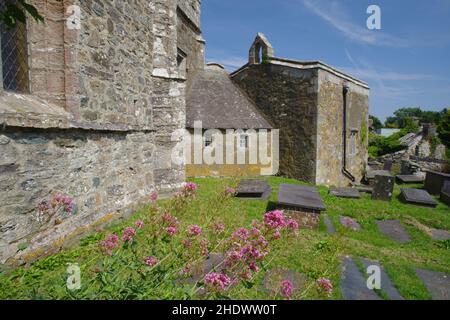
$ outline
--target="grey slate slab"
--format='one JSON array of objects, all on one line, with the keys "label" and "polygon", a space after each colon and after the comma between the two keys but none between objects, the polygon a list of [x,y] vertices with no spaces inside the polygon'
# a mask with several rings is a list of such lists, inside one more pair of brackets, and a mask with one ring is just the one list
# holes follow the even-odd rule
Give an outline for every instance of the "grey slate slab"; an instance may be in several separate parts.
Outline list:
[{"label": "grey slate slab", "polygon": [[328,233],[331,234],[335,234],[336,232],[336,230],[332,222],[328,216],[326,214],[324,217],[324,222],[326,226],[327,230]]},{"label": "grey slate slab", "polygon": [[433,207],[433,208],[437,206],[437,203],[431,196],[427,191],[419,189],[405,188],[401,190],[401,199],[406,202],[411,204],[425,206],[429,207]]},{"label": "grey slate slab", "polygon": [[345,300],[382,300],[373,290],[368,289],[367,285],[367,281],[358,268],[355,262],[349,257],[344,259],[342,266],[341,291],[343,296]]},{"label": "grey slate slab", "polygon": [[330,192],[329,193],[334,196],[342,198],[350,198],[357,199],[361,198],[360,192],[356,188],[352,188],[346,187],[348,188],[330,188]]},{"label": "grey slate slab", "polygon": [[448,231],[444,230],[435,229],[431,229],[432,237],[433,240],[438,241],[442,241],[450,239],[450,234]]},{"label": "grey slate slab", "polygon": [[416,273],[425,285],[432,296],[433,300],[450,300],[450,275],[444,273],[421,269],[415,269]]},{"label": "grey slate slab", "polygon": [[313,187],[304,186],[289,184],[281,184],[279,188],[278,200],[279,204],[300,209],[303,209],[319,211],[325,211],[326,209],[325,205],[318,192],[317,188]]},{"label": "grey slate slab", "polygon": [[344,216],[340,216],[340,222],[343,226],[351,229],[354,231],[359,231],[361,230],[361,226],[360,225],[355,219],[348,217]]},{"label": "grey slate slab", "polygon": [[[366,269],[370,266],[375,265],[379,267],[381,272],[381,290],[383,290],[388,296],[390,300],[404,300],[404,299],[392,283],[391,280],[380,263],[363,258],[361,258],[361,260],[364,265]],[[366,275],[366,279],[368,278]]]},{"label": "grey slate slab", "polygon": [[407,243],[411,241],[411,240],[408,234],[403,226],[400,221],[396,220],[386,220],[384,221],[378,221],[376,222],[381,232],[391,239],[399,243]]},{"label": "grey slate slab", "polygon": [[267,199],[272,191],[271,186],[267,182],[263,180],[251,179],[246,179],[241,181],[237,187],[236,192],[236,197],[243,198],[254,198]]},{"label": "grey slate slab", "polygon": [[396,178],[397,182],[401,184],[412,184],[423,183],[424,181],[424,177],[419,176],[415,175],[397,175]]}]

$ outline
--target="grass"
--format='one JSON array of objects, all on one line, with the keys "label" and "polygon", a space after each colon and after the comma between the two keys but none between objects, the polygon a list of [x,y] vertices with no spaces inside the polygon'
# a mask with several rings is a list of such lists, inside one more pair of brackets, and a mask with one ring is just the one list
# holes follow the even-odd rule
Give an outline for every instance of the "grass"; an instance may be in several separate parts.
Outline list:
[{"label": "grass", "polygon": [[[362,257],[378,261],[382,264],[401,295],[407,299],[432,299],[430,294],[413,270],[417,267],[450,273],[450,259],[449,242],[434,242],[426,232],[427,228],[450,229],[450,209],[441,202],[436,210],[404,204],[397,199],[401,189],[396,186],[393,202],[371,201],[369,194],[358,200],[336,198],[328,195],[328,188],[318,187],[327,208],[327,213],[338,231],[335,235],[328,235],[322,220],[318,230],[301,230],[298,237],[288,237],[275,242],[263,268],[252,281],[237,285],[227,292],[227,299],[279,299],[261,289],[265,271],[277,267],[292,269],[305,274],[309,279],[303,291],[296,294],[295,299],[324,299],[315,286],[315,280],[322,277],[331,279],[335,288],[332,299],[342,299],[339,288],[342,256],[350,255],[355,258]],[[98,247],[98,242],[109,232],[118,232],[138,219],[149,221],[152,209],[148,207],[140,210],[129,220],[82,240],[79,246],[41,260],[29,267],[22,267],[11,272],[0,274],[0,299],[167,299],[212,298],[193,295],[191,286],[174,285],[173,276],[181,266],[170,257],[173,248],[168,242],[154,243],[144,233],[139,236],[139,252],[153,252],[169,257],[159,269],[158,273],[151,273],[144,282],[134,278],[138,275],[126,264],[107,267],[107,262]],[[277,177],[267,178],[274,191],[267,201],[254,200],[224,199],[217,196],[222,193],[225,187],[236,185],[237,180],[205,178],[191,180],[199,185],[197,197],[186,207],[173,213],[186,225],[198,224],[205,229],[213,222],[218,220],[224,223],[228,234],[240,226],[248,227],[254,219],[260,220],[271,202],[276,202],[279,183],[302,184],[298,181]],[[406,228],[412,240],[409,244],[398,244],[380,233],[376,224],[377,219],[399,219]],[[67,290],[67,263],[78,263],[81,267],[83,287],[80,293]],[[359,232],[350,231],[339,224],[339,218],[342,214],[358,220],[362,228]],[[170,208],[173,200],[160,200],[157,205],[163,208]],[[100,267],[103,271],[97,275],[93,270]],[[147,285],[154,281],[157,285]],[[213,239],[215,234],[209,234]]]}]

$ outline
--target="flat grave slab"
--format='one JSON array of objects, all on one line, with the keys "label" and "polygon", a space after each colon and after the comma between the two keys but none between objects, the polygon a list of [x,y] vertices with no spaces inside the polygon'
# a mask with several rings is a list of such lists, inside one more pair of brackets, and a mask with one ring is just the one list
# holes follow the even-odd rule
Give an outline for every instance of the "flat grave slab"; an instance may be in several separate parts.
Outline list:
[{"label": "flat grave slab", "polygon": [[262,180],[252,179],[244,179],[246,180],[241,180],[236,190],[236,197],[240,198],[253,199],[266,199],[269,197],[272,190],[270,185],[266,181]]},{"label": "flat grave slab", "polygon": [[307,276],[294,270],[280,268],[276,267],[266,272],[265,277],[263,283],[263,291],[273,296],[280,295],[281,291],[281,284],[283,280],[289,280],[293,285],[293,294],[295,295],[301,293],[305,289],[306,285],[308,279]]},{"label": "flat grave slab", "polygon": [[373,290],[368,289],[367,285],[367,281],[358,268],[355,262],[350,257],[346,257],[343,262],[342,267],[341,290],[343,296],[345,300],[382,300]]},{"label": "flat grave slab", "polygon": [[393,177],[389,175],[376,175],[373,182],[373,186],[372,200],[374,200],[391,201],[393,194],[395,182]]},{"label": "flat grave slab", "polygon": [[373,187],[371,186],[357,186],[356,189],[361,193],[365,193],[372,194],[373,192]]},{"label": "flat grave slab", "polygon": [[402,184],[412,184],[423,183],[424,181],[424,177],[419,176],[415,175],[397,175],[396,177],[397,183]]},{"label": "flat grave slab", "polygon": [[329,194],[337,197],[344,198],[348,198],[357,199],[361,198],[360,192],[355,188],[346,187],[348,188],[330,188],[330,190]]},{"label": "flat grave slab", "polygon": [[427,191],[419,189],[406,188],[402,189],[401,188],[401,193],[400,198],[405,202],[411,204],[429,207],[435,208],[437,205],[437,203],[431,196]]},{"label": "flat grave slab", "polygon": [[415,269],[416,273],[425,285],[432,296],[433,300],[450,300],[450,275],[444,273],[421,269]]},{"label": "flat grave slab", "polygon": [[326,226],[328,234],[335,234],[336,232],[336,230],[332,222],[328,216],[329,215],[325,215],[324,218],[324,222]]},{"label": "flat grave slab", "polygon": [[360,225],[355,219],[345,216],[340,216],[340,223],[345,227],[350,229],[354,231],[359,231],[361,230],[361,226]]},{"label": "flat grave slab", "polygon": [[200,261],[195,265],[191,267],[190,274],[189,278],[177,280],[177,282],[185,284],[194,284],[204,279],[205,275],[212,272],[220,272],[224,269],[222,268],[225,258],[222,254],[216,254],[212,253],[207,258],[202,261]]},{"label": "flat grave slab", "polygon": [[431,236],[433,240],[438,241],[444,241],[450,239],[450,234],[448,231],[444,230],[435,229],[431,229]]},{"label": "flat grave slab", "polygon": [[366,173],[366,179],[369,180],[373,180],[375,177],[380,175],[385,176],[391,176],[390,172],[386,170],[374,170]]},{"label": "flat grave slab", "polygon": [[410,242],[411,240],[408,234],[403,226],[400,221],[396,220],[386,220],[384,221],[378,221],[376,222],[381,232],[391,239],[392,240],[402,244]]},{"label": "flat grave slab", "polygon": [[321,197],[317,189],[318,188],[305,186],[289,184],[281,184],[279,188],[278,201],[281,206],[286,206],[292,208],[299,211],[310,210],[314,212],[319,212],[327,210]]},{"label": "flat grave slab", "polygon": [[286,217],[290,219],[293,219],[298,222],[300,228],[317,229],[320,223],[320,215],[319,213],[311,212],[306,212],[284,208],[284,212]]},{"label": "flat grave slab", "polygon": [[[366,269],[370,266],[377,266],[380,268],[381,274],[381,290],[387,294],[390,300],[405,300],[399,293],[398,291],[392,283],[388,275],[383,268],[380,263],[370,260],[364,258],[360,258],[363,264]],[[367,274],[366,277],[367,279]]]}]

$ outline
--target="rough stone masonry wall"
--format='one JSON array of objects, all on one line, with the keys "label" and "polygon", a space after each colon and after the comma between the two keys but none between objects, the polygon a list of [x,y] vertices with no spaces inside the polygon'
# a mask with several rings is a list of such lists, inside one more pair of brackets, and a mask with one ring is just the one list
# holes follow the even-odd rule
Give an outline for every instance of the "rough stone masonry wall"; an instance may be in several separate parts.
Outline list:
[{"label": "rough stone masonry wall", "polygon": [[[34,2],[48,20],[46,26],[30,24],[30,44],[32,91],[28,96],[9,95],[7,100],[0,99],[0,123],[4,124],[0,139],[0,263],[18,264],[32,261],[41,256],[60,249],[69,240],[87,232],[91,227],[121,216],[140,203],[154,188],[169,196],[185,179],[184,167],[172,165],[171,152],[177,141],[171,141],[172,131],[185,128],[185,80],[178,77],[177,60],[177,0],[97,1],[63,1],[49,0]],[[34,217],[39,202],[58,192],[74,197],[77,212],[57,225],[40,226]],[[68,30],[62,16],[67,17],[67,7],[73,4],[79,5],[82,11],[81,30]],[[20,104],[30,100],[28,107],[40,105],[39,114],[21,111]],[[11,105],[1,106],[2,101],[14,100],[15,114],[11,114]],[[5,108],[10,113],[1,113]],[[14,122],[9,119],[21,119]]]},{"label": "rough stone masonry wall", "polygon": [[233,80],[244,90],[276,128],[280,128],[280,174],[314,183],[316,174],[316,126],[317,112],[316,108],[317,100],[317,70],[302,70],[288,67],[269,64],[250,65],[233,76]]},{"label": "rough stone masonry wall", "polygon": [[319,70],[319,77],[318,115],[317,170],[316,184],[340,186],[348,186],[351,181],[342,174],[343,162],[343,116],[344,112],[343,103],[343,88],[344,84],[349,86],[347,102],[347,170],[354,176],[358,183],[363,178],[364,170],[367,166],[368,152],[368,89],[349,81],[346,81],[327,71]]}]

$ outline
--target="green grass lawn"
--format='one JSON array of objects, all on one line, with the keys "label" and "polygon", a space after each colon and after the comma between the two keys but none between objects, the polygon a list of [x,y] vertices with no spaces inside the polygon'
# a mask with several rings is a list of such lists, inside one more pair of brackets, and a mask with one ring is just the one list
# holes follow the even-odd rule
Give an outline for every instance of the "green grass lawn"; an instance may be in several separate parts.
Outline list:
[{"label": "green grass lawn", "polygon": [[[177,299],[210,298],[253,299],[282,299],[261,289],[265,271],[275,267],[280,267],[295,270],[306,275],[308,280],[301,292],[296,293],[294,299],[322,299],[326,298],[316,289],[315,281],[323,276],[333,281],[334,291],[331,299],[342,299],[339,287],[342,257],[350,254],[357,262],[359,256],[381,262],[400,294],[407,299],[431,299],[431,296],[413,271],[415,267],[450,273],[450,259],[449,242],[435,242],[426,233],[427,228],[450,230],[450,209],[442,202],[435,210],[403,204],[397,199],[400,189],[397,185],[393,202],[372,201],[367,194],[361,200],[339,199],[328,195],[328,188],[318,187],[327,208],[326,212],[337,229],[336,235],[328,235],[322,220],[319,230],[301,230],[297,237],[285,236],[271,245],[270,253],[253,279],[238,284],[219,296],[215,295],[197,296],[198,286],[177,281],[186,261],[185,252],[176,244],[181,235],[175,240],[155,238],[154,234],[162,227],[154,220],[155,208],[151,205],[138,211],[133,217],[81,241],[80,245],[39,261],[27,268],[23,267],[0,275],[0,299]],[[279,183],[302,184],[295,180],[273,177],[266,179],[272,185],[273,191],[268,201],[250,200],[222,197],[225,186],[235,186],[238,181],[230,179],[192,179],[199,187],[197,197],[186,205],[177,208],[172,200],[158,200],[158,206],[169,211],[181,221],[180,229],[195,224],[202,227],[209,241],[209,252],[220,251],[222,238],[212,231],[211,225],[217,221],[226,224],[226,237],[239,227],[249,227],[254,219],[261,220],[268,207],[269,201],[276,202]],[[124,227],[133,226],[136,219],[142,219],[146,225],[137,238],[137,242],[130,252],[118,258],[105,257],[98,244],[108,233],[115,232],[119,234]],[[412,239],[410,243],[402,245],[392,241],[379,232],[376,223],[377,219],[398,219],[403,223]],[[75,291],[67,290],[67,263],[77,263],[81,269],[82,289]],[[362,230],[358,232],[348,230],[339,224],[339,215],[353,216],[360,223]],[[131,252],[140,257],[151,255],[157,257],[162,261],[154,268],[146,269],[133,259]]]}]

